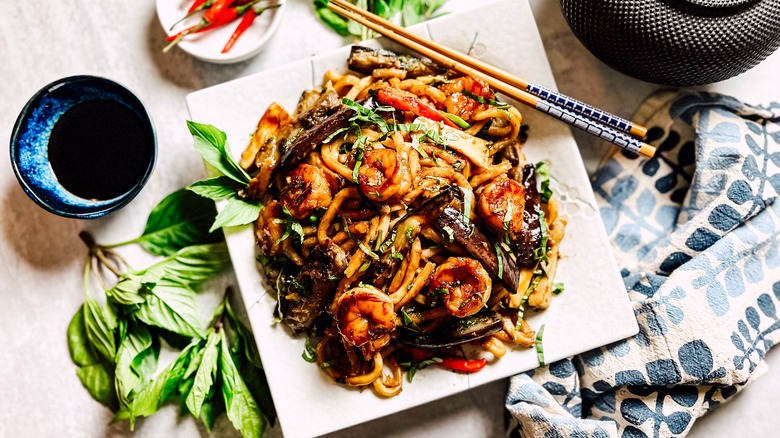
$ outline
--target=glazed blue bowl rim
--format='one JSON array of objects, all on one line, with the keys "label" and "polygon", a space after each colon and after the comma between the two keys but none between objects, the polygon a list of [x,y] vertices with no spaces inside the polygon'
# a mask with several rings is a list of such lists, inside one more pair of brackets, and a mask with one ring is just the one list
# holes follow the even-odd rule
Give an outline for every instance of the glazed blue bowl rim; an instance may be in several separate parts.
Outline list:
[{"label": "glazed blue bowl rim", "polygon": [[[75,75],[56,80],[39,89],[28,101],[18,115],[12,131],[10,146],[10,154],[13,171],[19,183],[27,195],[37,204],[46,210],[63,217],[84,219],[95,218],[105,215],[121,208],[131,201],[138,194],[148,181],[155,168],[158,150],[156,129],[152,118],[140,98],[127,87],[115,81],[104,77],[91,75]],[[67,85],[78,85],[84,83],[98,84],[121,93],[137,103],[132,109],[143,119],[144,123],[148,123],[152,145],[151,156],[145,173],[131,189],[118,197],[106,200],[93,201],[73,196],[91,205],[87,207],[76,205],[69,205],[64,208],[59,208],[46,201],[40,191],[46,192],[30,184],[19,164],[20,137],[29,113],[40,105],[45,97],[61,87]],[[80,103],[95,99],[86,99]]]}]

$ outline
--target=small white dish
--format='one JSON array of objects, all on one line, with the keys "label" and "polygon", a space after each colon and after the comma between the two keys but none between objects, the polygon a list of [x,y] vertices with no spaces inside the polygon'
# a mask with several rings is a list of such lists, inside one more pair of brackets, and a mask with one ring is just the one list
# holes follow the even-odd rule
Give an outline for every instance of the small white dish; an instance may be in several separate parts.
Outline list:
[{"label": "small white dish", "polygon": [[[258,265],[252,225],[225,229],[227,243],[242,296],[263,363],[285,438],[296,438],[317,436],[395,413],[537,367],[537,351],[532,348],[511,348],[503,358],[491,362],[485,369],[473,374],[457,374],[438,367],[429,367],[418,372],[411,383],[404,376],[403,392],[389,399],[381,398],[371,390],[362,391],[336,383],[315,365],[303,360],[306,336],[293,337],[283,324],[275,324],[273,314],[277,303],[270,285]],[[549,162],[562,208],[569,220],[560,248],[561,256],[555,281],[565,282],[565,292],[553,298],[550,308],[541,312],[527,312],[526,317],[532,328],[537,329],[544,323],[544,355],[548,364],[637,334],[638,326],[597,207],[593,192],[577,146],[567,125],[541,113],[502,98],[518,106],[529,129],[529,138],[523,150],[530,162]],[[275,100],[292,112],[303,90],[321,86],[322,77],[327,69],[345,70],[350,47],[339,49],[189,94],[186,99],[192,121],[214,125],[224,132],[236,158],[247,144],[264,110]],[[502,0],[481,3],[479,8],[449,15],[411,27],[414,31],[462,52],[467,52],[498,67],[555,89],[553,76],[527,0]],[[360,44],[402,52],[409,52],[383,38]]]},{"label": "small white dish", "polygon": [[[275,4],[283,4],[280,7],[264,11],[241,36],[228,53],[221,53],[225,45],[233,33],[241,19],[225,25],[204,32],[187,35],[178,45],[180,49],[198,59],[208,62],[223,64],[234,63],[246,60],[258,54],[276,32],[281,22],[285,8],[284,4],[279,0],[269,0],[260,3],[256,6],[267,6]],[[202,11],[184,20],[171,29],[176,22],[186,15],[194,0],[156,0],[156,7],[158,18],[167,36],[176,34],[180,31],[197,24],[203,16]]]}]

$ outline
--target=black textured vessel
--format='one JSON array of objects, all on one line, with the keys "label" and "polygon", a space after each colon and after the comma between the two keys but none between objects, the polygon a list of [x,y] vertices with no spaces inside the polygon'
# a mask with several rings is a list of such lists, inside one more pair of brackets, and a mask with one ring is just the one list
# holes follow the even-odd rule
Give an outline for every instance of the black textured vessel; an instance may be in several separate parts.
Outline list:
[{"label": "black textured vessel", "polygon": [[561,9],[573,32],[596,57],[617,70],[636,78],[664,85],[689,86],[706,84],[721,81],[745,72],[766,58],[780,46],[780,0],[560,0]]}]

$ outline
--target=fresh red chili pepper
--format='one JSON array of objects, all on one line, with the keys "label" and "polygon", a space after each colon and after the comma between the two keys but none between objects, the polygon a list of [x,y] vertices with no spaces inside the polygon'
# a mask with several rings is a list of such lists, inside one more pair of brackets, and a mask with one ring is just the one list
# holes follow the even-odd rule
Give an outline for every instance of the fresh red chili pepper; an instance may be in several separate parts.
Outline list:
[{"label": "fresh red chili pepper", "polygon": [[172,41],[192,33],[201,33],[229,23],[237,19],[241,15],[237,12],[238,7],[234,8],[231,8],[226,11],[217,18],[214,23],[212,23],[206,27],[198,28],[198,24],[183,30],[176,34],[166,37],[166,41]]},{"label": "fresh red chili pepper", "polygon": [[380,102],[391,106],[400,110],[410,111],[418,116],[427,118],[437,122],[440,121],[453,128],[461,130],[458,126],[438,110],[434,107],[424,102],[414,95],[394,88],[385,88],[378,91],[377,97]]},{"label": "fresh red chili pepper", "polygon": [[446,357],[442,359],[442,361],[437,363],[437,365],[454,370],[468,372],[475,372],[480,370],[485,367],[487,363],[487,359],[473,360],[469,360],[457,358],[450,357]]},{"label": "fresh red chili pepper", "polygon": [[[251,25],[256,17],[263,13],[267,9],[277,8],[276,7],[282,6],[279,4],[261,8],[253,9],[247,13],[243,18],[226,44],[221,53],[227,53],[233,46],[237,40]],[[253,1],[249,4],[257,3]]]},{"label": "fresh red chili pepper", "polygon": [[191,16],[199,12],[212,6],[215,0],[196,0],[186,14],[172,25],[169,30],[171,30],[177,26],[177,25]]},{"label": "fresh red chili pepper", "polygon": [[220,15],[227,11],[229,7],[233,2],[235,0],[216,0],[212,6],[207,10],[201,22],[205,21],[209,23],[214,23],[218,19]]},{"label": "fresh red chili pepper", "polygon": [[224,47],[221,53],[227,53],[233,46],[237,40],[243,33],[253,22],[257,15],[253,10],[244,15],[244,16]]},{"label": "fresh red chili pepper", "polygon": [[197,11],[207,0],[195,0],[194,2],[188,10],[187,13],[188,15],[193,13]]}]

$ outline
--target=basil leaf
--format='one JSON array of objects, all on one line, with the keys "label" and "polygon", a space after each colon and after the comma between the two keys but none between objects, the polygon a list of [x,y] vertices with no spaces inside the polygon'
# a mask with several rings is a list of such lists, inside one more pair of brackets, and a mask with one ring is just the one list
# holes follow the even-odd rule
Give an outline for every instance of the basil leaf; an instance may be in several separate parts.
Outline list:
[{"label": "basil leaf", "polygon": [[199,283],[214,277],[230,264],[230,260],[226,245],[222,243],[195,245],[184,248],[173,255],[142,271],[144,282],[151,283],[156,283],[163,277],[175,282],[187,284]]},{"label": "basil leaf", "polygon": [[115,390],[114,381],[114,371],[110,363],[103,362],[93,364],[79,367],[76,372],[79,379],[92,397],[92,398],[114,411],[118,410],[118,403]]},{"label": "basil leaf", "polygon": [[216,210],[213,203],[185,189],[181,189],[167,196],[153,209],[148,218],[143,234],[128,243],[137,243],[146,250],[157,255],[168,256],[189,245],[220,242],[225,237],[220,233],[211,233],[209,227],[216,215]]},{"label": "basil leaf", "polygon": [[104,358],[111,363],[115,363],[116,349],[114,329],[117,327],[116,317],[110,309],[111,308],[101,306],[95,299],[90,296],[86,296],[83,308],[84,317],[87,337],[92,347]]},{"label": "basil leaf", "polygon": [[203,338],[203,333],[196,299],[195,291],[185,285],[163,280],[152,288],[144,303],[140,305],[135,313],[137,318],[147,324],[159,327],[175,333],[190,337]]},{"label": "basil leaf", "polygon": [[111,421],[113,422],[131,418],[131,413],[135,417],[143,416],[145,417],[157,412],[162,405],[169,399],[178,394],[179,389],[179,385],[186,369],[193,357],[197,355],[199,342],[193,342],[184,349],[175,360],[168,365],[158,376],[145,386],[135,395],[129,408],[126,407],[118,412]]},{"label": "basil leaf", "polygon": [[68,345],[71,358],[76,365],[80,367],[98,363],[102,360],[96,355],[91,346],[88,338],[84,315],[84,304],[77,311],[69,324],[67,332],[68,338]]},{"label": "basil leaf", "polygon": [[84,386],[92,397],[97,401],[113,410],[117,409],[117,399],[114,391],[113,374],[112,366],[95,353],[89,342],[84,314],[83,304],[74,315],[68,327],[68,345],[71,358],[77,366],[77,375]]},{"label": "basil leaf", "polygon": [[226,141],[226,134],[213,126],[187,121],[188,128],[193,136],[195,149],[197,150],[204,160],[213,166],[224,175],[232,179],[240,184],[247,185],[251,178],[234,160],[232,154]]},{"label": "basil leaf", "polygon": [[253,360],[247,359],[249,351],[245,349],[245,353],[242,357],[240,351],[236,354],[232,354],[231,356],[238,370],[254,399],[258,404],[262,413],[271,425],[274,425],[276,418],[276,412],[266,377],[260,366],[258,368]]},{"label": "basil leaf", "polygon": [[223,176],[212,178],[196,182],[187,187],[188,190],[200,196],[214,200],[232,199],[237,197],[235,182],[230,178]]},{"label": "basil leaf", "polygon": [[325,0],[314,0],[315,12],[320,19],[321,20],[332,29],[342,36],[349,36],[350,34],[347,25],[347,21],[342,18],[337,14],[326,7],[327,1]]},{"label": "basil leaf", "polygon": [[[148,350],[152,348],[152,341],[151,336],[145,327],[134,325],[125,338],[117,351],[117,362],[115,372],[114,381],[120,406],[124,408],[130,406],[130,397],[137,388],[146,383],[148,376],[141,375],[134,369],[133,364],[139,356],[143,355]],[[131,429],[134,425],[134,416],[131,408],[130,411]]]},{"label": "basil leaf", "polygon": [[225,412],[224,404],[221,393],[222,393],[222,385],[220,379],[217,379],[212,386],[201,408],[200,418],[209,434],[212,430],[217,418]]},{"label": "basil leaf", "polygon": [[186,398],[186,405],[190,412],[197,417],[199,417],[202,406],[214,382],[218,368],[218,362],[220,354],[219,345],[222,339],[220,334],[212,331],[209,335],[203,354],[202,358],[194,377],[194,383]]},{"label": "basil leaf", "polygon": [[250,203],[238,198],[233,198],[228,200],[227,204],[217,216],[209,231],[215,230],[221,227],[245,225],[253,222],[258,218],[263,206],[259,204]]},{"label": "basil leaf", "polygon": [[416,24],[422,21],[422,0],[405,0],[402,7],[401,11],[402,17],[402,26],[407,27]]},{"label": "basil leaf", "polygon": [[125,305],[130,305],[139,304],[145,302],[145,298],[141,295],[141,291],[147,283],[144,282],[142,277],[132,273],[129,273],[112,288],[105,292],[111,300],[117,303]]},{"label": "basil leaf", "polygon": [[221,333],[222,340],[220,360],[222,383],[222,393],[227,415],[233,425],[245,438],[261,436],[265,428],[266,420],[237,369],[228,350],[224,329]]}]

